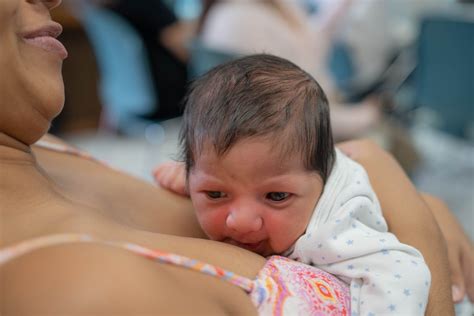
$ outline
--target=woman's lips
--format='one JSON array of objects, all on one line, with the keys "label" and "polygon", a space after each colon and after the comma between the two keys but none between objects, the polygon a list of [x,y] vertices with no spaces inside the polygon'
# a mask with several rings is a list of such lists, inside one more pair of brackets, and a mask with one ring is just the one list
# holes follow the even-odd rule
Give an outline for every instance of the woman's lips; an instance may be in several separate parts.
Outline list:
[{"label": "woman's lips", "polygon": [[62,26],[56,22],[50,21],[45,24],[35,29],[28,32],[24,32],[22,35],[26,43],[27,43],[40,48],[46,51],[57,54],[61,59],[67,58],[68,54],[67,50],[61,42],[56,39],[62,32]]},{"label": "woman's lips", "polygon": [[41,35],[43,36],[40,36],[25,38],[25,40],[27,43],[37,47],[41,48],[46,51],[57,54],[63,60],[67,58],[68,54],[67,50],[61,42],[55,38],[51,36],[45,35]]}]

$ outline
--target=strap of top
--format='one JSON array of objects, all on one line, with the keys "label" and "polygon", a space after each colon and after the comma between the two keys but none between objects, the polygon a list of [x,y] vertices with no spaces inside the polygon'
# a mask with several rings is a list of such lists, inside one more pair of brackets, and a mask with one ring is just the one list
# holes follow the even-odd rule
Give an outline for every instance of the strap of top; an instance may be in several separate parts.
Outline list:
[{"label": "strap of top", "polygon": [[98,239],[86,234],[55,234],[26,240],[14,245],[0,250],[0,265],[15,258],[37,249],[57,245],[78,242],[83,242],[96,243],[110,246],[127,250],[151,260],[162,263],[178,266],[213,276],[240,287],[248,293],[251,292],[254,286],[254,281],[214,265],[208,264],[201,261],[172,253],[157,250],[153,250],[133,243],[125,242],[109,241]]},{"label": "strap of top", "polygon": [[94,159],[91,155],[84,152],[72,146],[65,145],[60,143],[55,143],[45,140],[42,139],[37,141],[34,145],[43,148],[58,152],[66,153],[91,159]]},{"label": "strap of top", "polygon": [[113,168],[105,162],[96,158],[90,154],[84,151],[82,151],[72,146],[59,143],[55,143],[45,140],[42,139],[33,144],[41,148],[47,149],[53,151],[72,155],[84,158],[90,160],[91,160],[115,170],[115,168]]}]

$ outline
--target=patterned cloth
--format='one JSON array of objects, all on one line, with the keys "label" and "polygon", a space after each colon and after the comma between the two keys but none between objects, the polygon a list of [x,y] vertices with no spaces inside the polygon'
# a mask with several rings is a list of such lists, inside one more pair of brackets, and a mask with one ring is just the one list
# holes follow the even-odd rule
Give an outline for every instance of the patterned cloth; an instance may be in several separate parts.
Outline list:
[{"label": "patterned cloth", "polygon": [[256,278],[252,280],[216,266],[183,256],[158,250],[154,250],[132,243],[101,240],[85,234],[59,234],[41,237],[24,241],[17,244],[0,250],[0,265],[20,256],[37,249],[63,244],[80,242],[101,244],[126,250],[156,262],[178,266],[215,277],[239,287],[249,294],[260,315],[347,315],[350,308],[350,302],[349,289],[344,283],[333,276],[316,268],[279,256],[270,257]]},{"label": "patterned cloth", "polygon": [[271,256],[266,263],[253,282],[254,287],[250,294],[253,302],[258,309],[260,315],[349,315],[350,309],[350,298],[347,285],[332,275],[324,271],[292,260],[285,257],[277,256]]}]

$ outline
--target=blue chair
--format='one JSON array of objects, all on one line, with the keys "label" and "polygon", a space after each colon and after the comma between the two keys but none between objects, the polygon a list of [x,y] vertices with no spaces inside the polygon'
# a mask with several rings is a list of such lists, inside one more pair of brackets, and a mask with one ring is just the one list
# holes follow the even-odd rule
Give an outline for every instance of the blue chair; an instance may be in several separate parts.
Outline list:
[{"label": "blue chair", "polygon": [[350,49],[344,42],[334,42],[328,57],[328,66],[329,70],[338,89],[349,95],[352,92],[351,89],[352,82],[355,74],[355,67],[354,67]]},{"label": "blue chair", "polygon": [[468,129],[473,127],[474,119],[474,22],[468,20],[446,16],[431,16],[423,19],[421,25],[421,30],[418,41],[418,64],[413,77],[415,90],[415,105],[429,110],[437,116],[437,128],[452,135],[462,138],[469,138]]},{"label": "blue chair", "polygon": [[142,40],[130,24],[117,14],[109,10],[88,5],[84,10],[81,18],[86,32],[90,40],[97,59],[100,76],[100,85],[99,90],[103,106],[103,114],[106,126],[110,127],[115,130],[122,131],[138,121],[137,117],[151,112],[157,104],[157,97],[155,92],[145,47]]}]

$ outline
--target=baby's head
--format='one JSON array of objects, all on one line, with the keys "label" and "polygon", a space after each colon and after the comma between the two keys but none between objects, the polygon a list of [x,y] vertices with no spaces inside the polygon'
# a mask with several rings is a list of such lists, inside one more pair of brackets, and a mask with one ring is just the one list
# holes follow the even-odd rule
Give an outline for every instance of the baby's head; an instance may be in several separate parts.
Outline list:
[{"label": "baby's head", "polygon": [[335,157],[334,147],[330,124],[328,102],[320,86],[311,76],[289,61],[270,55],[252,55],[218,66],[194,82],[191,86],[186,100],[181,137],[181,145],[186,167],[188,188],[200,223],[209,238],[234,244],[266,256],[272,254],[285,252],[303,234],[331,170]]}]

